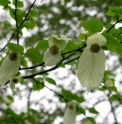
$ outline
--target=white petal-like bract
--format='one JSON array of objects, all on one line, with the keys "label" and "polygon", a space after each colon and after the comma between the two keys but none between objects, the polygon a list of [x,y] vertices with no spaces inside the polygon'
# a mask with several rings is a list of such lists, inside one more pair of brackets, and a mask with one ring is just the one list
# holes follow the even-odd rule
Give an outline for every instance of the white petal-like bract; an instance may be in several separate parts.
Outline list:
[{"label": "white petal-like bract", "polygon": [[78,69],[77,76],[81,84],[88,87],[88,89],[98,88],[97,87],[99,86],[104,75],[105,67],[105,63],[106,57],[104,52],[101,48],[100,51],[97,53],[92,53],[89,48],[90,47],[86,47],[83,52],[79,60]]},{"label": "white petal-like bract", "polygon": [[59,51],[63,50],[66,46],[69,40],[65,35],[61,35],[61,38],[56,35],[52,35],[48,40],[49,40],[49,47],[54,46],[52,45],[56,45],[59,49]]},{"label": "white petal-like bract", "polygon": [[54,55],[52,55],[49,51],[49,49],[45,52],[44,57],[44,61],[46,66],[51,66],[56,65],[56,64],[61,58],[61,53],[59,52],[58,54]]},{"label": "white petal-like bract", "polygon": [[19,69],[20,61],[20,55],[17,54],[17,59],[15,60],[10,60],[9,55],[7,55],[3,61],[1,66],[0,67],[0,85],[3,85],[13,77],[15,76]]},{"label": "white petal-like bract", "polygon": [[87,46],[84,50],[79,60],[78,67],[78,69],[77,76],[79,80],[82,85],[87,86],[87,87],[89,90],[92,89],[97,88],[100,84],[103,78],[105,69],[105,63],[106,57],[104,52],[100,46],[105,45],[106,41],[105,37],[100,34],[95,34],[93,35],[89,37],[88,37],[86,42]]},{"label": "white petal-like bract", "polygon": [[93,35],[89,37],[88,37],[86,42],[88,47],[90,47],[92,44],[96,43],[100,46],[101,46],[105,45],[106,41],[106,39],[103,35],[99,34],[95,34]]},{"label": "white petal-like bract", "polygon": [[76,116],[76,102],[72,101],[70,102],[69,102],[65,112],[64,117],[63,124],[75,124]]}]

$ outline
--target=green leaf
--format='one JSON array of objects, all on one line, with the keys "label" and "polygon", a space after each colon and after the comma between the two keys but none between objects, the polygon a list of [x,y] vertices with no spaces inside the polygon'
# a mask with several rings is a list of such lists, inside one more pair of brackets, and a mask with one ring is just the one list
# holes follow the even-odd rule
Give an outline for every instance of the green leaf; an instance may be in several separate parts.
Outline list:
[{"label": "green leaf", "polygon": [[116,53],[122,56],[122,45],[121,44],[115,48]]},{"label": "green leaf", "polygon": [[20,83],[23,85],[25,84],[25,82],[23,78],[21,77]]},{"label": "green leaf", "polygon": [[85,101],[86,100],[82,97],[80,97],[76,94],[71,93],[69,90],[62,89],[62,93],[64,97],[66,97],[69,101],[74,100],[78,102],[79,103],[81,103]]},{"label": "green leaf", "polygon": [[28,29],[33,29],[36,25],[35,20],[31,18],[32,19],[27,20],[24,24],[24,26]]},{"label": "green leaf", "polygon": [[119,101],[117,100],[122,101],[122,96],[118,93],[113,95],[108,99],[111,101]]},{"label": "green leaf", "polygon": [[66,52],[71,51],[77,49],[78,49],[79,45],[73,41],[69,41],[66,47],[65,47],[63,51]]},{"label": "green leaf", "polygon": [[38,16],[38,12],[35,10],[31,10],[30,13],[29,13],[31,17],[37,17]]},{"label": "green leaf", "polygon": [[2,6],[6,6],[11,3],[10,2],[9,0],[0,0],[0,5]]},{"label": "green leaf", "polygon": [[91,117],[87,117],[87,118],[92,124],[96,124],[95,119]]},{"label": "green leaf", "polygon": [[21,45],[17,44],[16,44],[9,42],[7,45],[7,46],[11,51],[19,53],[23,53],[24,49]]},{"label": "green leaf", "polygon": [[13,0],[13,5],[15,5],[16,3],[15,1],[17,1],[17,7],[18,8],[22,8],[24,6],[23,2],[19,0]]},{"label": "green leaf", "polygon": [[86,40],[88,36],[84,33],[80,33],[78,37],[78,39],[82,40]]},{"label": "green leaf", "polygon": [[39,50],[45,50],[49,47],[48,42],[48,40],[42,40],[36,45],[36,49]]},{"label": "green leaf", "polygon": [[56,85],[55,79],[54,81],[52,78],[46,78],[45,80],[49,83],[55,85]]},{"label": "green leaf", "polygon": [[26,54],[26,58],[27,57],[32,61],[38,63],[42,63],[43,62],[43,58],[39,51],[37,49],[33,48],[29,48],[26,52],[25,56]]},{"label": "green leaf", "polygon": [[83,21],[82,24],[82,25],[84,28],[86,30],[90,32],[94,32],[93,33],[102,31],[103,27],[103,26],[102,22],[96,19],[92,19],[92,20]]},{"label": "green leaf", "polygon": [[109,87],[110,90],[116,92],[117,92],[117,90],[116,86],[112,86],[114,87]]},{"label": "green leaf", "polygon": [[13,19],[15,19],[14,12],[14,10],[8,5],[4,7],[4,10],[8,10],[10,15]]},{"label": "green leaf", "polygon": [[85,109],[81,108],[83,107],[78,107],[77,110],[77,114],[82,114],[82,112],[85,116]]},{"label": "green leaf", "polygon": [[41,82],[36,83],[38,82],[33,82],[33,89],[34,91],[39,90],[44,88],[44,86],[45,85],[41,84]]},{"label": "green leaf", "polygon": [[109,16],[114,16],[121,11],[121,10],[119,6],[109,6],[109,9],[107,13],[105,14]]},{"label": "green leaf", "polygon": [[12,96],[8,95],[7,94],[7,98],[12,102],[14,102],[14,100]]},{"label": "green leaf", "polygon": [[106,48],[112,52],[115,52],[116,51],[116,47],[119,47],[120,46],[120,42],[119,44],[118,40],[115,39],[112,35],[107,33],[103,33],[103,36],[106,38],[107,42],[105,46],[108,47]]},{"label": "green leaf", "polygon": [[26,59],[22,56],[20,58],[20,65],[26,67],[27,67],[27,63]]},{"label": "green leaf", "polygon": [[94,114],[98,114],[100,112],[96,111],[97,110],[93,107],[91,108],[89,108],[89,112]]}]

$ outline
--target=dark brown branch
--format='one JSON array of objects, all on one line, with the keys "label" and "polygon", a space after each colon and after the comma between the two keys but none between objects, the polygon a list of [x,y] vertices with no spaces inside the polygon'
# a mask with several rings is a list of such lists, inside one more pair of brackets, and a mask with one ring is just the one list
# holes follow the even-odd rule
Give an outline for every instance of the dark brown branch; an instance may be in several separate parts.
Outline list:
[{"label": "dark brown branch", "polygon": [[[83,50],[81,49],[85,47],[83,45],[83,47],[73,50],[72,50],[68,52],[62,53],[62,57],[65,59],[64,55],[71,53],[78,52],[82,52]],[[44,66],[44,62],[40,63],[40,64],[28,67],[18,69],[20,70],[33,69],[40,66]],[[67,62],[66,62],[62,64],[66,64],[70,62],[71,61]],[[76,58],[77,59],[80,57]],[[70,60],[72,61],[74,60]],[[74,59],[75,61],[75,58]]]},{"label": "dark brown branch", "polygon": [[122,19],[120,20],[119,21],[117,17],[117,21],[105,32],[108,33],[113,29],[111,28],[114,28],[116,24],[122,21]]},{"label": "dark brown branch", "polygon": [[[111,107],[111,111],[113,114],[115,122],[114,124],[118,124],[115,112],[115,108],[114,108],[112,103],[109,99],[109,102]],[[109,91],[108,96],[109,98],[111,94],[111,91]]]},{"label": "dark brown branch", "polygon": [[[15,0],[15,15],[14,13],[15,17],[16,25],[16,29],[18,29],[18,25],[17,12],[17,0]],[[17,31],[17,44],[19,44],[19,33]]]},{"label": "dark brown branch", "polygon": [[40,66],[44,66],[44,62],[41,63],[37,65],[31,66],[29,67],[21,68],[18,70],[22,70],[33,69]]},{"label": "dark brown branch", "polygon": [[[41,74],[43,74],[47,72],[49,72],[53,70],[57,69],[64,60],[63,58],[58,64],[53,67],[49,69],[38,72],[37,73],[25,76],[23,76],[24,79],[31,78]],[[75,54],[76,53],[73,53],[71,54],[64,59],[67,59],[71,57],[71,56]]]}]

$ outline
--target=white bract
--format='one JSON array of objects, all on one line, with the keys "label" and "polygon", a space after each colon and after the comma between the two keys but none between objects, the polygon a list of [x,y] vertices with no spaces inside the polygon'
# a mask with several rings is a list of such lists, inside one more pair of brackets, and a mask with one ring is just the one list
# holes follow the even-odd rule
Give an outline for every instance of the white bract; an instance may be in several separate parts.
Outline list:
[{"label": "white bract", "polygon": [[69,102],[65,112],[64,117],[63,124],[75,124],[76,116],[76,102],[72,101],[70,102]]},{"label": "white bract", "polygon": [[3,85],[8,81],[15,76],[19,69],[20,59],[20,55],[14,52],[11,53],[5,57],[0,67],[0,85]]},{"label": "white bract", "polygon": [[105,37],[99,34],[95,34],[89,37],[88,38],[86,42],[87,46],[84,50],[79,60],[78,67],[78,69],[77,76],[81,84],[88,87],[88,89],[92,89],[97,88],[100,84],[103,78],[105,69],[105,63],[106,57],[104,52],[100,46],[105,45],[106,41]]},{"label": "white bract", "polygon": [[57,35],[53,35],[48,39],[49,47],[45,53],[44,56],[44,61],[46,66],[50,66],[54,65],[60,60],[62,56],[61,55],[61,51],[65,48],[67,44],[69,39],[65,36],[63,35],[62,34],[60,39]]}]

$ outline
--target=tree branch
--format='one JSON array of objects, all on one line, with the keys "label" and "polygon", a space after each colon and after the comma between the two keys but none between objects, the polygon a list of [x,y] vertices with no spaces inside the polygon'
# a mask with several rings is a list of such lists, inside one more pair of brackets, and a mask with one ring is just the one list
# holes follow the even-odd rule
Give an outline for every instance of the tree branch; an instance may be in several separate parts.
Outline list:
[{"label": "tree branch", "polygon": [[111,32],[109,31],[113,29],[111,28],[114,28],[116,24],[122,21],[122,19],[118,20],[118,17],[117,20],[106,32],[107,33]]},{"label": "tree branch", "polygon": [[[16,25],[16,29],[18,29],[18,25],[17,12],[17,0],[15,0],[15,15],[14,13],[15,17]],[[19,34],[17,30],[16,34],[17,32],[17,44],[19,44]]]},{"label": "tree branch", "polygon": [[[111,105],[111,110],[113,114],[115,122],[114,124],[118,124],[115,112],[115,108],[113,106],[111,101],[109,99],[110,107]],[[111,91],[109,89],[108,98],[109,98],[111,94]]]},{"label": "tree branch", "polygon": [[[17,30],[19,30],[24,23],[26,21],[29,14],[36,1],[37,0],[34,0],[34,1],[29,8],[28,12],[26,13],[28,14],[26,14],[24,19],[18,27],[13,33],[9,40],[8,39],[7,43],[11,41],[15,34],[16,34]],[[5,48],[6,48],[7,44],[0,50],[1,53]]]},{"label": "tree branch", "polygon": [[[64,60],[69,58],[76,53],[73,53],[71,54],[64,59],[64,58],[56,65],[53,67],[49,69],[38,72],[37,73],[25,76],[23,76],[24,79],[31,78],[33,78],[35,76],[46,73],[47,72],[49,72],[53,70],[57,69]],[[74,62],[74,59],[73,60]],[[70,61],[71,61],[71,60],[70,59]]]}]

